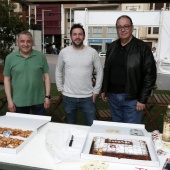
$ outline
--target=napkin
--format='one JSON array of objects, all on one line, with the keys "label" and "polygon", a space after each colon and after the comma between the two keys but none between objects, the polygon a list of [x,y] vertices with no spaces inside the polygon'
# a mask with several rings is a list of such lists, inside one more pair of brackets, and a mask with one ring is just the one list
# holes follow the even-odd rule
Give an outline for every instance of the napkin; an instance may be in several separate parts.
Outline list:
[{"label": "napkin", "polygon": [[[86,137],[87,133],[86,131],[80,130],[76,128],[71,128],[69,132],[68,138],[66,144],[66,149],[69,151],[81,151]],[[69,145],[72,135],[73,135],[73,142],[71,148]]]},{"label": "napkin", "polygon": [[[68,128],[64,128],[66,129],[54,130],[48,130],[46,134],[46,138],[45,143],[46,143],[46,147],[51,156],[54,158],[54,162],[57,163],[64,161],[76,160],[80,160],[80,154],[82,150],[83,146],[84,143],[87,135],[87,131],[75,128],[70,128],[68,131]],[[72,135],[74,136],[72,147],[69,147],[69,143]]]}]

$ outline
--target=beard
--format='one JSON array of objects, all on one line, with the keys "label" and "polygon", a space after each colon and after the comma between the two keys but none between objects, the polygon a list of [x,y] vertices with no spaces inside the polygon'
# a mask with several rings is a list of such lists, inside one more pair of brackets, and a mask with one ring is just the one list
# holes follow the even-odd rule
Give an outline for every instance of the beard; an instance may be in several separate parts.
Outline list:
[{"label": "beard", "polygon": [[72,43],[74,46],[79,48],[80,47],[83,45],[83,41],[79,42],[78,44],[73,41],[72,42]]}]

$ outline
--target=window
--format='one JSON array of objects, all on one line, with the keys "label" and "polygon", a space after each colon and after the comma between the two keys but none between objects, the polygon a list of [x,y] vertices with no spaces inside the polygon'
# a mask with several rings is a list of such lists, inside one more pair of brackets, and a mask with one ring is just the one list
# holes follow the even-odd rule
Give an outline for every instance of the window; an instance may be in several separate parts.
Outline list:
[{"label": "window", "polygon": [[54,16],[54,13],[49,13],[49,16]]},{"label": "window", "polygon": [[44,17],[50,16],[50,13],[44,13]]},{"label": "window", "polygon": [[159,27],[153,27],[153,34],[159,34]]},{"label": "window", "polygon": [[148,34],[151,34],[151,27],[148,27]]},{"label": "window", "polygon": [[140,6],[126,6],[126,10],[131,11],[136,11],[140,9]]},{"label": "window", "polygon": [[138,36],[135,34],[137,34],[137,30],[135,29],[134,29],[132,34],[133,34],[134,37]]},{"label": "window", "polygon": [[166,10],[170,10],[170,3],[166,3]]},{"label": "window", "polygon": [[[74,13],[72,11],[71,16],[71,22],[74,22]],[[69,23],[70,21],[70,13],[68,13],[67,20]]]},{"label": "window", "polygon": [[153,10],[154,8],[154,7],[153,3],[150,3],[150,10]]},{"label": "window", "polygon": [[155,10],[160,10],[164,7],[164,3],[155,3]]},{"label": "window", "polygon": [[93,27],[93,32],[92,37],[97,38],[102,38],[102,27]]},{"label": "window", "polygon": [[67,28],[67,37],[70,37],[70,28]]},{"label": "window", "polygon": [[90,37],[90,27],[88,27],[88,37]]},{"label": "window", "polygon": [[117,34],[116,27],[108,27],[107,30],[107,38],[117,38]]},{"label": "window", "polygon": [[[74,19],[71,19],[71,22],[74,22]],[[68,22],[70,22],[70,19],[67,19]]]},{"label": "window", "polygon": [[150,10],[160,10],[165,7],[165,8],[167,8],[169,3],[165,3],[165,5],[164,7],[164,3],[150,3]]},{"label": "window", "polygon": [[148,27],[148,34],[159,34],[159,27]]}]

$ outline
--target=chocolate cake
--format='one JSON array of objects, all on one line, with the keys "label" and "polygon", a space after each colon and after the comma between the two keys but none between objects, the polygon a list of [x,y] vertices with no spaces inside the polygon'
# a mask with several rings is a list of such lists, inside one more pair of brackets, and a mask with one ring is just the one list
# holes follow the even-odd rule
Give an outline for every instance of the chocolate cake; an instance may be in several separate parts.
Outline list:
[{"label": "chocolate cake", "polygon": [[145,141],[133,139],[128,140],[127,138],[126,140],[120,139],[112,139],[101,137],[94,137],[92,143],[90,151],[90,154],[105,156],[113,157],[130,159],[143,160],[151,160],[147,145]]}]

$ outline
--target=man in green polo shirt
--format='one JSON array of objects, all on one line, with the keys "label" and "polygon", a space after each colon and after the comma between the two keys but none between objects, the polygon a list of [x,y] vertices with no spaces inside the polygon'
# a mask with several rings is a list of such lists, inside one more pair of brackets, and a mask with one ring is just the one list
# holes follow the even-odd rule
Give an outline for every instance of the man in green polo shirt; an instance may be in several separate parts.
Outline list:
[{"label": "man in green polo shirt", "polygon": [[19,48],[19,50],[10,54],[6,57],[4,72],[4,82],[5,92],[7,97],[8,103],[8,108],[10,112],[24,113],[29,114],[31,109],[31,114],[41,115],[45,115],[45,111],[50,105],[50,88],[49,67],[46,58],[44,54],[36,50],[32,49],[33,43],[34,45],[33,39],[31,33],[27,31],[22,31],[18,36],[17,44]]}]

